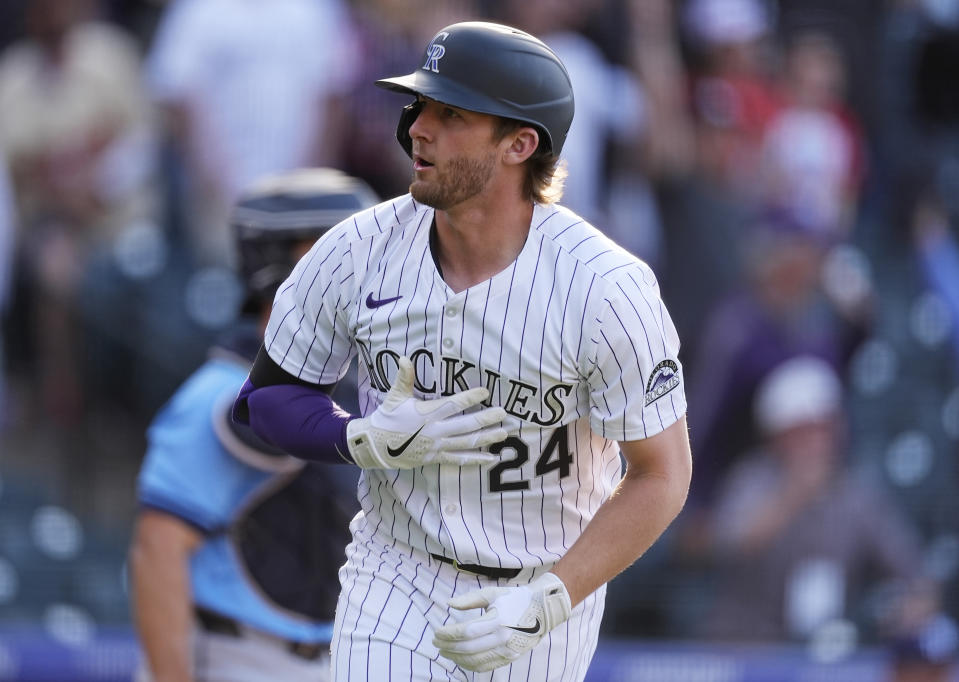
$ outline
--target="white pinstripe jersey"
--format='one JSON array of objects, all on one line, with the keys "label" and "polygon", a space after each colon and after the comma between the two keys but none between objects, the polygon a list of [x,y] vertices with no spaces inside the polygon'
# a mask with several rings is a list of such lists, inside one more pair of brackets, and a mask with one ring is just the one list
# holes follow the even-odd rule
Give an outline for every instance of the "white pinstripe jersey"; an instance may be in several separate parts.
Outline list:
[{"label": "white pinstripe jersey", "polygon": [[352,356],[359,353],[360,406],[366,415],[384,398],[402,353],[414,360],[416,394],[424,399],[486,385],[492,401],[507,410],[508,439],[489,448],[502,457],[494,464],[464,466],[432,465],[410,470],[364,470],[358,489],[366,522],[397,541],[467,563],[514,567],[551,564],[568,549],[622,477],[618,441],[642,439],[662,431],[686,413],[677,335],[650,269],[570,211],[558,206],[535,206],[528,240],[514,263],[490,279],[456,294],[445,284],[431,256],[429,235],[434,212],[406,195],[360,213],[326,233],[297,266],[277,294],[264,342],[271,358],[292,375],[321,384],[335,383],[345,372]]}]

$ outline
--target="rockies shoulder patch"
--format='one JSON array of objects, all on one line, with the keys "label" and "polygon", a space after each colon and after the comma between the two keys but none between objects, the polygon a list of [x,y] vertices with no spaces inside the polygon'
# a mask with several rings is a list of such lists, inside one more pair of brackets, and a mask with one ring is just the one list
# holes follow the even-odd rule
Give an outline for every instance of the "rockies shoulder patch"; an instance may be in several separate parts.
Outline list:
[{"label": "rockies shoulder patch", "polygon": [[680,382],[677,363],[668,359],[662,361],[654,368],[646,385],[645,398],[645,405],[647,406],[673,390]]}]

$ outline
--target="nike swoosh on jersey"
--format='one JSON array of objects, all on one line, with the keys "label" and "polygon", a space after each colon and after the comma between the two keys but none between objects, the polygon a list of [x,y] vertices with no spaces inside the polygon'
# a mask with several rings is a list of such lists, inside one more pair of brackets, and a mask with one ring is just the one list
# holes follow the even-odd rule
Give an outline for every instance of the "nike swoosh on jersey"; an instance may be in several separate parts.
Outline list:
[{"label": "nike swoosh on jersey", "polygon": [[374,299],[371,292],[367,297],[365,302],[367,307],[371,309],[374,309],[396,301],[402,298],[402,296],[398,296],[381,299]]},{"label": "nike swoosh on jersey", "polygon": [[399,457],[407,448],[422,430],[426,426],[424,424],[396,449],[387,445],[387,452],[390,457]]},{"label": "nike swoosh on jersey", "polygon": [[537,634],[541,629],[541,621],[537,618],[534,625],[530,627],[511,626],[507,626],[508,628],[522,633],[529,634]]}]

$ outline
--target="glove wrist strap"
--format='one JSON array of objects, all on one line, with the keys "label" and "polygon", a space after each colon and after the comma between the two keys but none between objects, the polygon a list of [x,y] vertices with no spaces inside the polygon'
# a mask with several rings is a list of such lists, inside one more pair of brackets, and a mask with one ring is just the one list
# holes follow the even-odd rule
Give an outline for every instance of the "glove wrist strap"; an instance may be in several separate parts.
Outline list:
[{"label": "glove wrist strap", "polygon": [[345,434],[346,447],[350,456],[357,466],[361,468],[377,468],[381,466],[381,461],[376,453],[369,434],[365,429],[365,419],[353,419],[346,425]]},{"label": "glove wrist strap", "polygon": [[569,595],[565,585],[559,577],[551,573],[546,573],[539,579],[546,583],[543,589],[543,599],[547,628],[551,629],[564,622],[570,617],[572,609]]}]

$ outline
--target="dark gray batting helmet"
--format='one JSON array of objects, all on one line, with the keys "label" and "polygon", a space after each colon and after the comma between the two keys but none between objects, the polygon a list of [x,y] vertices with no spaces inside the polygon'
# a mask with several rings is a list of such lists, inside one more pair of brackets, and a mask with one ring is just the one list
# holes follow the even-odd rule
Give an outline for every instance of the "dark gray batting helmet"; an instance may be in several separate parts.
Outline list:
[{"label": "dark gray batting helmet", "polygon": [[277,287],[286,279],[296,262],[296,246],[306,240],[315,240],[332,227],[355,213],[378,203],[380,199],[364,181],[332,168],[303,168],[266,177],[243,192],[232,210],[231,223],[239,253],[240,273],[248,291],[247,310],[255,302],[272,300]]},{"label": "dark gray batting helmet", "polygon": [[[422,96],[463,109],[519,120],[535,127],[540,133],[540,146],[559,156],[573,118],[574,108],[572,85],[566,69],[554,52],[536,37],[512,27],[488,22],[462,22],[445,27],[437,33],[426,48],[420,68],[408,75],[378,80],[375,85],[394,91]],[[419,112],[415,103],[405,108],[397,129],[397,138],[408,154],[412,154],[409,129]]]}]

